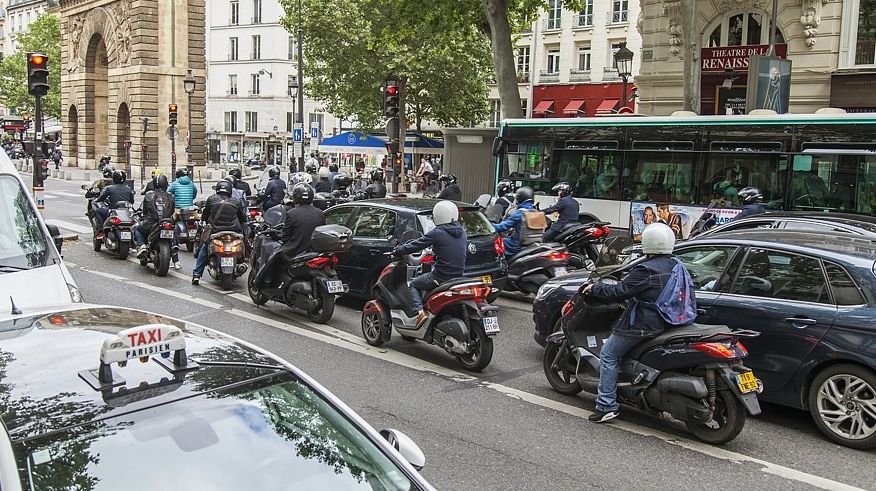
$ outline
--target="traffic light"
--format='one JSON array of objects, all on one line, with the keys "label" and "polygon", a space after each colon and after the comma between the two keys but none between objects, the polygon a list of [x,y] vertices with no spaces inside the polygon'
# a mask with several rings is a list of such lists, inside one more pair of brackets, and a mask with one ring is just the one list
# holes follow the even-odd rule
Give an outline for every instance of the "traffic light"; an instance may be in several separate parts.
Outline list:
[{"label": "traffic light", "polygon": [[173,126],[177,125],[178,119],[178,108],[177,104],[169,104],[168,108],[169,110],[169,125]]},{"label": "traffic light", "polygon": [[36,169],[38,181],[43,184],[48,178],[49,176],[49,159],[42,159],[39,166]]},{"label": "traffic light", "polygon": [[47,65],[48,57],[42,53],[27,53],[27,60],[28,91],[30,95],[37,96],[43,96],[47,95],[49,88],[48,78],[49,74]]},{"label": "traffic light", "polygon": [[398,82],[393,79],[388,79],[385,84],[383,92],[384,98],[384,115],[388,118],[398,118],[400,110],[399,104],[400,87]]},{"label": "traffic light", "polygon": [[402,168],[403,164],[403,160],[401,155],[400,154],[396,154],[394,161],[395,169],[399,170],[400,169]]}]

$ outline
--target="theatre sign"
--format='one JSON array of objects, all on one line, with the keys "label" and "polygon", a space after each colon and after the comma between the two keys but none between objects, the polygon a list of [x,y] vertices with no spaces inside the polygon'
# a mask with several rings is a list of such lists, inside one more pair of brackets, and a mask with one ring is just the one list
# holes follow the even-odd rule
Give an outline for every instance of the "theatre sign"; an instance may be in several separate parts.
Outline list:
[{"label": "theatre sign", "polygon": [[[751,56],[760,55],[766,55],[768,51],[768,45],[749,45],[745,46],[735,46],[702,48],[701,53],[701,72],[714,72],[737,71],[747,72],[749,65],[749,60]],[[786,58],[787,48],[787,44],[776,44],[776,56],[782,58]]]}]

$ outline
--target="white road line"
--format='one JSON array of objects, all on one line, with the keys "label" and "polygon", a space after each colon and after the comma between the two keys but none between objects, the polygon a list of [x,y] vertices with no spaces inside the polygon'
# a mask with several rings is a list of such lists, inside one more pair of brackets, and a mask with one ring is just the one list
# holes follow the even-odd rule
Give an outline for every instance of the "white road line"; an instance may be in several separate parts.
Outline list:
[{"label": "white road line", "polygon": [[49,224],[55,225],[61,229],[67,230],[81,234],[87,234],[91,235],[92,231],[91,227],[88,227],[72,223],[65,221],[54,219],[49,219],[45,222]]},{"label": "white road line", "polygon": [[68,197],[80,198],[84,198],[84,194],[80,193],[79,194],[75,193],[60,191],[56,191],[54,190],[50,192],[54,195],[58,195]]},{"label": "white road line", "polygon": [[[382,360],[419,371],[437,374],[459,382],[476,382],[480,386],[528,403],[583,419],[592,413],[585,409],[516,389],[505,385],[482,381],[476,377],[437,365],[393,350],[372,347],[356,336],[327,326],[304,323],[322,332],[317,332],[235,308],[224,311],[235,316]],[[615,420],[610,426],[630,433],[657,438],[667,443],[712,457],[736,463],[749,462],[758,465],[762,472],[783,478],[808,484],[822,489],[841,491],[863,491],[856,487],[759,459],[628,422]],[[222,306],[205,300],[151,285],[135,282],[130,283],[150,290],[204,306],[214,305],[216,309]],[[82,268],[86,271],[109,278],[109,274]],[[236,299],[243,295],[233,294]]]},{"label": "white road line", "polygon": [[59,197],[52,194],[46,193],[44,191],[44,199],[56,199]]}]

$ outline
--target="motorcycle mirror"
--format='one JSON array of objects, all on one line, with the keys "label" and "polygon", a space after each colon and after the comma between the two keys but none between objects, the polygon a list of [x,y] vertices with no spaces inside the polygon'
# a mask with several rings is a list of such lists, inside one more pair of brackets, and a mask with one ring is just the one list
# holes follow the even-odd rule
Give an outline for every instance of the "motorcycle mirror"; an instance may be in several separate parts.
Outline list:
[{"label": "motorcycle mirror", "polygon": [[602,245],[599,256],[597,259],[596,266],[599,267],[617,264],[618,260],[618,256],[623,249],[633,243],[632,238],[625,236],[616,236],[608,238]]},{"label": "motorcycle mirror", "polygon": [[491,196],[488,194],[481,194],[474,203],[482,209],[488,208],[486,207],[489,206],[491,200]]},{"label": "motorcycle mirror", "polygon": [[87,184],[83,184],[80,186],[82,190],[86,190],[88,189],[88,185]]},{"label": "motorcycle mirror", "polygon": [[380,431],[380,435],[389,442],[389,444],[417,470],[421,470],[425,465],[425,456],[422,451],[415,442],[402,432],[394,429],[384,429]]}]

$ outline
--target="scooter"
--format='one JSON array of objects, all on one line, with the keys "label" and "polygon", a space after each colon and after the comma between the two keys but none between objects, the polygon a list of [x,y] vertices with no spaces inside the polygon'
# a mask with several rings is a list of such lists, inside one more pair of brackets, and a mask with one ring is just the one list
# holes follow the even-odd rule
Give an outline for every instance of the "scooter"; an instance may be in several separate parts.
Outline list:
[{"label": "scooter", "polygon": [[196,251],[195,246],[200,235],[198,222],[201,220],[201,210],[195,206],[180,209],[175,222],[175,234],[177,242],[180,246],[184,244],[188,252]]},{"label": "scooter", "polygon": [[593,270],[599,255],[599,245],[603,243],[610,232],[609,222],[596,221],[587,223],[574,223],[565,228],[554,240],[565,245],[570,255],[569,262],[569,267],[575,269],[584,269]]},{"label": "scooter", "polygon": [[[760,333],[747,330],[732,330],[726,326],[693,325],[672,328],[654,338],[646,339],[630,351],[620,364],[617,391],[618,401],[642,411],[656,415],[666,412],[686,424],[688,430],[701,440],[713,444],[721,444],[733,440],[743,429],[747,413],[753,416],[761,413],[756,394],[763,390],[762,382],[740,361],[747,356],[747,350],[738,339],[754,337]],[[575,395],[583,390],[593,394],[597,393],[600,350],[609,336],[611,326],[624,310],[619,303],[607,303],[581,293],[586,284],[563,307],[562,329],[547,337],[547,345],[543,355],[543,369],[549,383],[557,392],[567,395]],[[599,281],[616,282],[614,278],[606,278]]]},{"label": "scooter", "polygon": [[149,232],[147,242],[147,252],[139,261],[141,266],[146,267],[151,263],[154,267],[157,276],[162,277],[167,276],[171,261],[171,257],[174,251],[174,220],[167,218],[160,220],[156,226]]},{"label": "scooter", "polygon": [[535,294],[542,284],[555,277],[566,274],[570,258],[570,254],[563,244],[553,242],[551,243],[537,243],[525,247],[519,252],[508,258],[508,267],[507,282],[503,290]]},{"label": "scooter", "polygon": [[106,249],[118,258],[122,260],[127,259],[132,243],[132,229],[135,224],[133,213],[132,204],[125,201],[116,203],[110,210],[107,218],[102,225],[103,239],[98,239],[96,234],[93,240],[94,251],[99,251],[102,244],[106,246]]},{"label": "scooter", "polygon": [[493,357],[493,339],[499,332],[497,313],[498,307],[488,304],[488,298],[494,290],[479,279],[461,278],[445,282],[424,295],[424,307],[427,317],[417,326],[416,317],[408,317],[405,311],[411,305],[409,282],[421,272],[425,266],[433,262],[434,258],[427,250],[407,256],[387,266],[380,275],[374,287],[375,297],[364,305],[362,316],[362,332],[367,343],[373,346],[380,346],[390,340],[393,328],[406,341],[421,340],[440,347],[453,356],[468,370],[478,372],[487,367]]},{"label": "scooter", "polygon": [[212,278],[221,284],[223,290],[231,290],[235,278],[245,275],[248,267],[244,261],[244,236],[238,233],[226,231],[210,235],[210,243],[208,247],[208,256],[207,271]]}]

